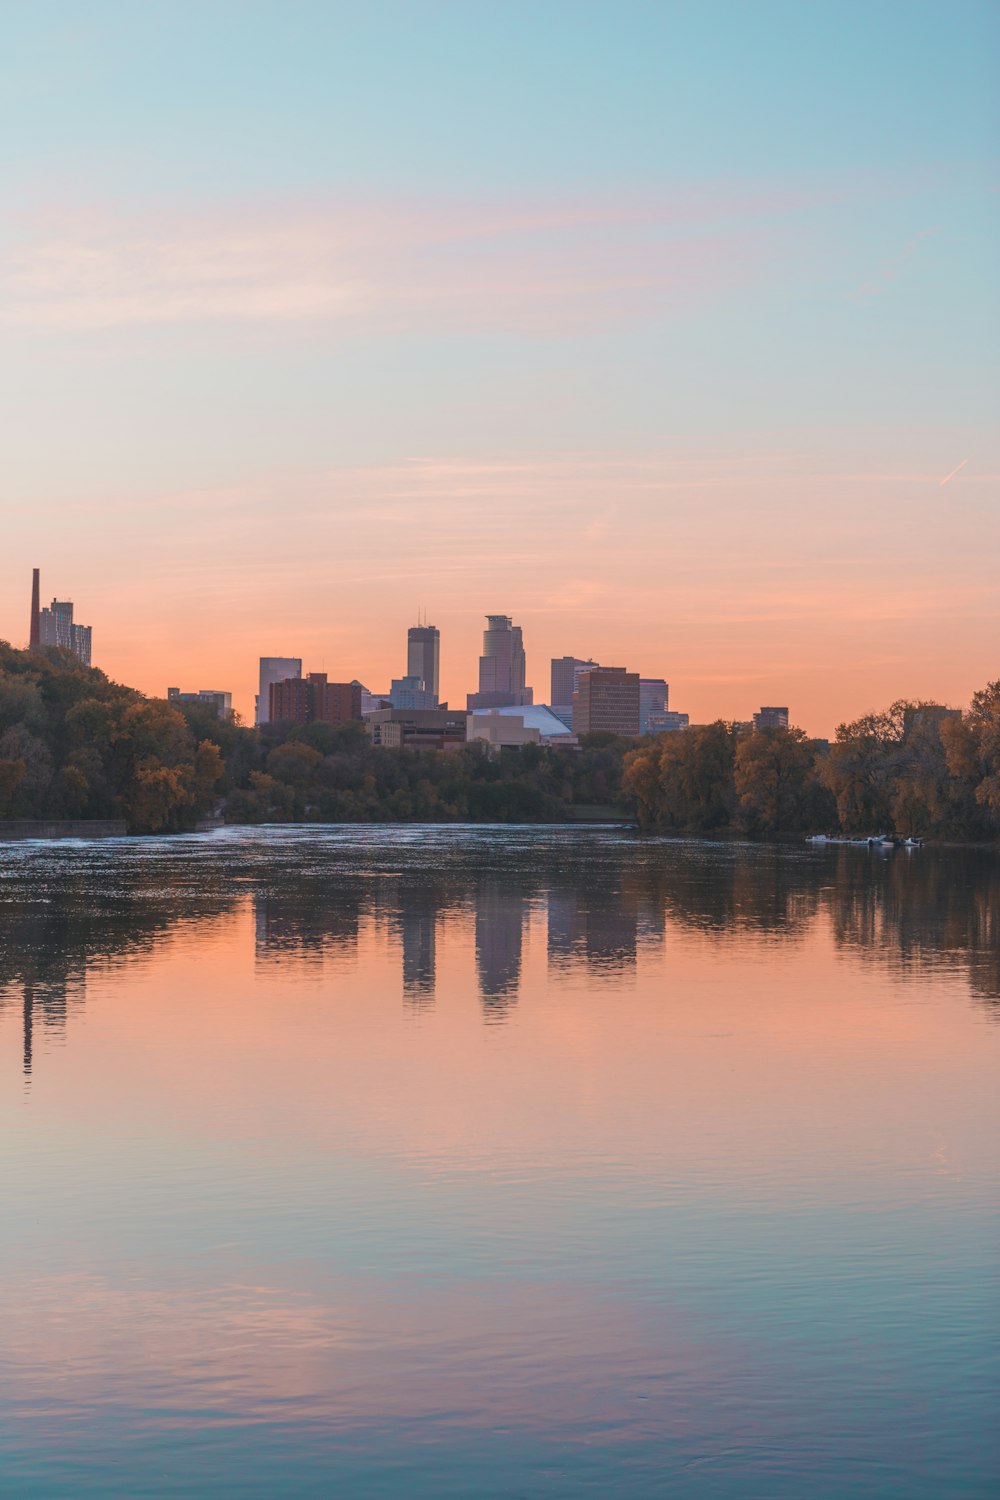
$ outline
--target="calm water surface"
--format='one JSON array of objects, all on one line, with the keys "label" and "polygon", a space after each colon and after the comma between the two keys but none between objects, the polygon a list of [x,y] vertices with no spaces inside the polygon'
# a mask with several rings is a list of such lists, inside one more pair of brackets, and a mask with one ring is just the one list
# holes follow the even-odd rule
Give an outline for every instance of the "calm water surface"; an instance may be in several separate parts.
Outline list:
[{"label": "calm water surface", "polygon": [[0,1494],[18,1496],[578,1497],[993,1497],[1000,1491],[998,1222],[1000,1141],[1000,861],[990,854],[922,850],[917,855],[649,841],[611,830],[271,829],[96,845],[0,846]]}]

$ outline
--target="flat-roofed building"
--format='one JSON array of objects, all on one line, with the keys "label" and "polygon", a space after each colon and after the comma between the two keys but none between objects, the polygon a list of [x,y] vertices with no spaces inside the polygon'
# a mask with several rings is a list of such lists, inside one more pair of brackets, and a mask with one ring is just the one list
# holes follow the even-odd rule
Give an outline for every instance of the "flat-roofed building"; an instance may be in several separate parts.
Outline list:
[{"label": "flat-roofed building", "polygon": [[652,712],[649,716],[645,732],[654,733],[675,732],[689,727],[689,714],[670,710],[665,710],[660,712]]},{"label": "flat-roofed building", "polygon": [[357,682],[329,683],[325,673],[311,673],[304,677],[295,677],[269,684],[269,722],[282,722],[302,725],[314,722],[321,722],[336,726],[361,718],[361,685]]},{"label": "flat-roofed building", "polygon": [[390,705],[394,708],[430,709],[439,706],[437,693],[426,688],[422,678],[415,674],[392,680],[389,697]]},{"label": "flat-roofed building", "polygon": [[467,720],[467,741],[484,741],[492,750],[507,747],[520,747],[526,744],[540,744],[541,736],[537,728],[526,725],[522,714],[503,714],[496,710],[485,710],[468,714]]},{"label": "flat-roofed building", "polygon": [[74,623],[74,606],[72,602],[53,599],[49,607],[40,611],[38,617],[38,643],[42,646],[54,646],[70,652],[86,667],[91,667],[92,649],[92,627]]},{"label": "flat-roofed building", "polygon": [[201,706],[211,709],[221,721],[232,717],[232,693],[216,690],[199,690],[195,692],[183,692],[176,687],[168,687],[167,698],[169,702],[185,705]]},{"label": "flat-roofed building", "polygon": [[365,716],[365,727],[374,745],[383,748],[427,748],[448,749],[466,743],[467,711],[439,707],[431,709],[414,709],[392,708],[378,710]]},{"label": "flat-roofed building", "polygon": [[759,730],[767,728],[788,728],[789,722],[789,710],[787,706],[771,706],[763,707],[753,715],[752,721],[754,730]]},{"label": "flat-roofed building", "polygon": [[521,720],[526,728],[537,729],[541,744],[555,746],[560,748],[577,747],[579,742],[569,726],[546,705],[528,705],[519,707],[505,706],[482,711],[476,709],[476,718],[484,711],[501,718],[508,717]]},{"label": "flat-roofed building", "polygon": [[270,715],[270,688],[272,684],[294,678],[302,678],[302,658],[274,657],[260,657],[259,662],[259,689],[256,701],[255,722],[259,725],[268,723]]},{"label": "flat-roofed building", "polygon": [[639,673],[629,673],[625,668],[601,667],[583,672],[579,675],[573,705],[573,726],[575,734],[608,733],[626,737],[639,735]]},{"label": "flat-roofed building", "polygon": [[648,732],[650,715],[654,713],[663,713],[668,709],[669,685],[664,679],[644,679],[640,678],[640,733]]}]

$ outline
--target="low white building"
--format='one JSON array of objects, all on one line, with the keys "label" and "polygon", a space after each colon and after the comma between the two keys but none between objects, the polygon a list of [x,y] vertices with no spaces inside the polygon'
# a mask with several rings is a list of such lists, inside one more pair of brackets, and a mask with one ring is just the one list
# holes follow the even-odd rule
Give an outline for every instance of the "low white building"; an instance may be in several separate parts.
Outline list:
[{"label": "low white building", "polygon": [[481,739],[494,746],[517,745],[532,743],[565,748],[576,747],[578,742],[572,731],[545,705],[523,705],[478,710],[468,715],[467,740]]},{"label": "low white building", "polygon": [[502,714],[495,710],[481,710],[467,715],[467,742],[484,741],[492,748],[513,747],[542,742],[538,728],[526,727],[522,714]]}]

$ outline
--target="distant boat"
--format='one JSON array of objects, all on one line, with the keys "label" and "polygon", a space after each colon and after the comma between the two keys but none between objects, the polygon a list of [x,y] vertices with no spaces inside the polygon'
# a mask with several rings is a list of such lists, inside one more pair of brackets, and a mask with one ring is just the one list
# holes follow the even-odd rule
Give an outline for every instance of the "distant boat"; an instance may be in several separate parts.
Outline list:
[{"label": "distant boat", "polygon": [[885,849],[906,847],[910,849],[920,847],[923,841],[918,837],[910,837],[904,838],[896,835],[882,834],[858,837],[817,834],[805,837],[808,844],[819,846],[832,845],[851,845],[856,847]]}]

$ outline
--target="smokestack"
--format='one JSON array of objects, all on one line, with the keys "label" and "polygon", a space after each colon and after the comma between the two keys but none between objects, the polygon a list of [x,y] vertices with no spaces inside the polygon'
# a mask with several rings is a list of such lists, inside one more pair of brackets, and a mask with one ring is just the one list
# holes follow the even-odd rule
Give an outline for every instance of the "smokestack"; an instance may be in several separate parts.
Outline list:
[{"label": "smokestack", "polygon": [[40,646],[40,573],[38,568],[33,568],[31,615],[29,645],[31,649]]}]

